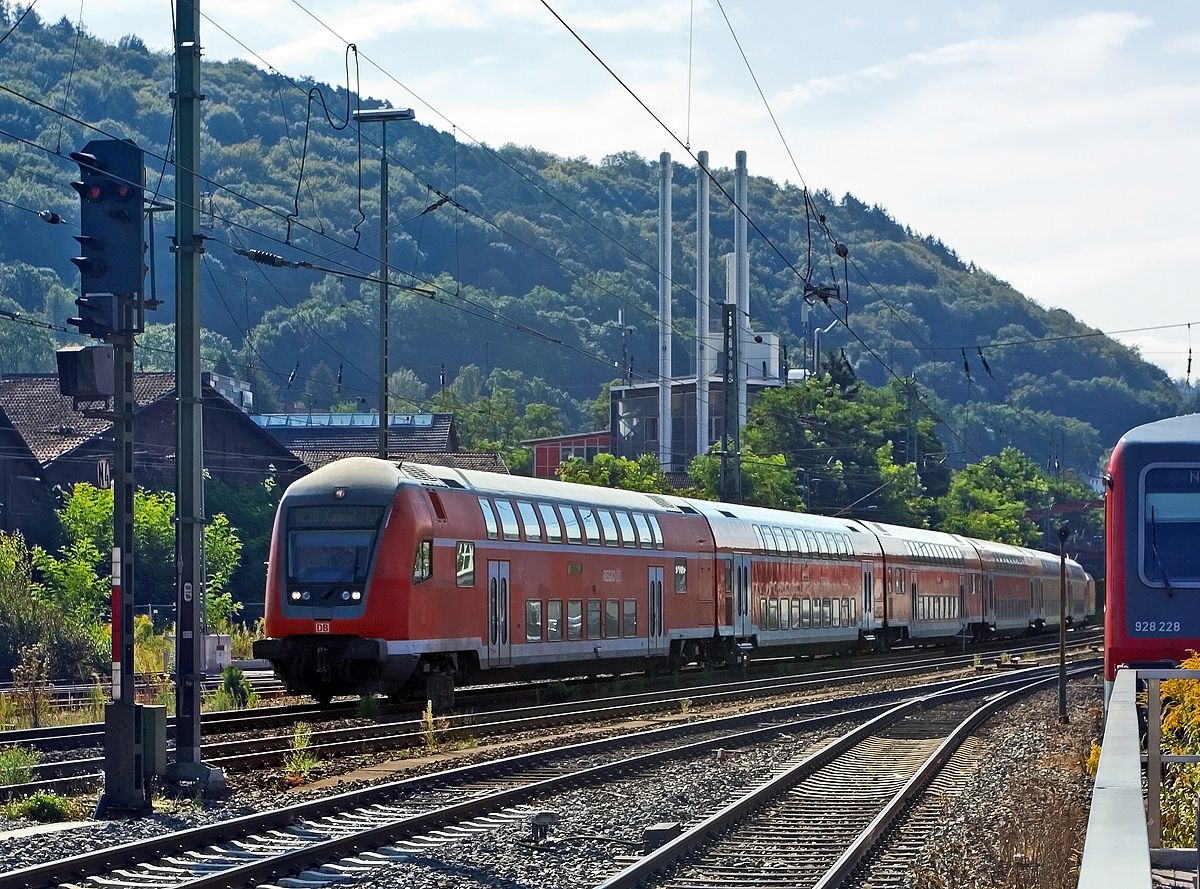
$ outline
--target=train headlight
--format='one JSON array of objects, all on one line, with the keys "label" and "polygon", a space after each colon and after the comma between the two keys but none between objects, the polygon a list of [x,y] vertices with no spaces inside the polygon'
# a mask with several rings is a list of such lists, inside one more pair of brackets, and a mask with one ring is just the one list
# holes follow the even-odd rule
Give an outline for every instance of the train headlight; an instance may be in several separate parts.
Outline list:
[{"label": "train headlight", "polygon": [[350,598],[350,591],[346,590],[343,590],[341,595],[342,601],[348,601]]},{"label": "train headlight", "polygon": [[298,590],[292,590],[290,596],[293,601],[297,601],[301,599],[302,593]]},{"label": "train headlight", "polygon": [[361,598],[361,592],[356,590],[351,593],[351,598],[355,601],[359,601]]}]

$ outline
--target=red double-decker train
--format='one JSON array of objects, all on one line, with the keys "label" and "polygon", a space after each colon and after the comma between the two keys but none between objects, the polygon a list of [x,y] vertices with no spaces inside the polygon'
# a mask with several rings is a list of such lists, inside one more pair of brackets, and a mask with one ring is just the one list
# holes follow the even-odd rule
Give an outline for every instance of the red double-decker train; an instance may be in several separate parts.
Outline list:
[{"label": "red double-decker train", "polygon": [[[1024,634],[1058,622],[1059,561],[1048,553],[922,529],[419,464],[350,457],[322,468],[288,487],[276,516],[266,591],[266,638],[255,643],[255,656],[268,659],[290,690],[325,700],[336,694],[408,693],[434,672],[460,683],[479,678],[549,677],[673,667],[690,662],[731,662],[746,657],[845,651],[911,642],[932,643]],[[1081,624],[1092,611],[1094,587],[1081,566],[1068,562],[1069,619]]]},{"label": "red double-decker train", "polygon": [[1111,455],[1106,478],[1106,552],[1105,667],[1106,691],[1110,690],[1117,668],[1124,664],[1185,660],[1191,651],[1200,650],[1200,545],[1200,413],[1140,425],[1121,438]]}]

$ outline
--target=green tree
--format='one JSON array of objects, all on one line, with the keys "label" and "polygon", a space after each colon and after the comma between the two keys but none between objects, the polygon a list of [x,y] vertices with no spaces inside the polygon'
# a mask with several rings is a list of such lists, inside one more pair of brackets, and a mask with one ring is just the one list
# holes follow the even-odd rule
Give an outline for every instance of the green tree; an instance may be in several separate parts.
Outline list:
[{"label": "green tree", "polygon": [[1006,448],[998,456],[988,457],[955,473],[949,491],[938,500],[938,507],[943,516],[940,529],[948,532],[1023,546],[1036,546],[1041,540],[1041,532],[1027,514],[1032,509],[1044,508],[1049,502],[1049,481],[1036,464],[1015,448]]},{"label": "green tree", "polygon": [[652,493],[672,493],[673,489],[655,455],[644,455],[635,461],[609,454],[598,454],[591,464],[579,457],[570,457],[559,469],[559,476],[563,481]]},{"label": "green tree", "polygon": [[[741,477],[742,481],[742,502],[750,505],[787,510],[803,510],[804,506],[796,481],[796,472],[787,466],[785,458],[781,454],[763,455],[757,454],[750,446],[744,445],[742,451]],[[710,450],[710,453],[695,457],[689,467],[689,473],[698,486],[694,494],[703,499],[720,500],[720,473],[721,461],[719,455]]]}]

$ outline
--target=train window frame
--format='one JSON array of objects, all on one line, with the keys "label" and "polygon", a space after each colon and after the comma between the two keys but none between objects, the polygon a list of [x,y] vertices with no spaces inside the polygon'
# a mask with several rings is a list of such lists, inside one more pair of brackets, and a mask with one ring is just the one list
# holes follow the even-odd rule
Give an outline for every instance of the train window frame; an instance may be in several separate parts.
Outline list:
[{"label": "train window frame", "polygon": [[584,637],[584,612],[582,599],[569,599],[567,605],[566,634],[567,641],[581,641]]},{"label": "train window frame", "polygon": [[616,547],[620,545],[615,519],[613,517],[611,510],[600,508],[595,510],[604,538],[604,545],[608,547]]},{"label": "train window frame", "polygon": [[525,540],[529,542],[543,542],[544,538],[541,525],[538,519],[537,512],[532,502],[526,501],[516,501],[519,520],[521,525]]},{"label": "train window frame", "polygon": [[510,500],[498,499],[494,502],[499,517],[502,537],[506,541],[510,540],[519,541],[521,537],[515,508]]},{"label": "train window frame", "polygon": [[558,516],[554,509],[552,504],[544,502],[538,502],[537,507],[546,530],[546,537],[549,543],[561,543],[563,539],[562,529],[559,520]]},{"label": "train window frame", "polygon": [[676,593],[687,593],[687,580],[688,570],[686,557],[674,557],[674,588]]},{"label": "train window frame", "polygon": [[827,597],[823,597],[821,600],[822,614],[822,626],[826,628],[832,628],[831,618],[832,616],[831,602],[831,598]]},{"label": "train window frame", "polygon": [[792,529],[786,527],[781,530],[783,531],[788,548],[789,553],[794,556],[799,556],[800,552]]},{"label": "train window frame", "polygon": [[525,643],[540,643],[542,639],[542,601],[538,599],[527,599],[525,605]]},{"label": "train window frame", "polygon": [[833,597],[831,600],[832,622],[831,626],[834,628],[839,628],[842,626],[841,619],[841,600],[837,597]]},{"label": "train window frame", "polygon": [[475,584],[475,543],[471,541],[456,541],[456,559],[455,557],[456,573],[456,586],[460,588],[473,588]]},{"label": "train window frame", "polygon": [[584,533],[584,537],[588,546],[598,546],[602,545],[602,541],[599,523],[594,510],[589,507],[580,507],[579,512]]},{"label": "train window frame", "polygon": [[637,638],[638,633],[637,628],[637,600],[634,598],[627,598],[623,600],[621,618],[621,632],[622,638]]},{"label": "train window frame", "polygon": [[777,554],[786,556],[788,553],[786,542],[783,536],[782,528],[775,526],[771,526],[770,530],[774,539],[774,550]]},{"label": "train window frame", "polygon": [[433,574],[433,539],[421,539],[417,544],[415,551],[413,566],[412,581],[415,584],[423,583],[431,578]]},{"label": "train window frame", "polygon": [[599,640],[603,638],[603,615],[602,600],[598,598],[589,598],[587,608],[587,638],[590,640]]},{"label": "train window frame", "polygon": [[573,506],[560,503],[559,508],[567,541],[571,544],[579,545],[583,543],[584,537],[579,518]]},{"label": "train window frame", "polygon": [[791,630],[790,622],[791,620],[790,607],[790,599],[786,598],[779,599],[780,617],[780,626],[781,630]]},{"label": "train window frame", "polygon": [[724,562],[724,593],[728,595],[732,595],[734,591],[733,565],[733,559],[729,557],[725,557],[721,560]]},{"label": "train window frame", "polygon": [[768,610],[767,602],[766,598],[760,598],[759,602],[757,620],[757,624],[760,629],[767,630]]},{"label": "train window frame", "polygon": [[632,515],[638,534],[641,548],[655,549],[655,543],[646,514],[635,512]]},{"label": "train window frame", "polygon": [[492,540],[499,539],[499,525],[491,503],[486,498],[478,498],[485,524],[487,537]]},{"label": "train window frame", "polygon": [[547,601],[546,616],[546,642],[561,642],[563,638],[563,603],[561,599],[551,599]]},{"label": "train window frame", "polygon": [[763,553],[767,552],[766,540],[762,529],[758,524],[753,524],[752,527],[758,543],[759,551]]},{"label": "train window frame", "polygon": [[648,514],[646,518],[650,526],[654,544],[654,548],[659,549],[664,549],[664,538],[656,516],[653,514]]},{"label": "train window frame", "polygon": [[604,638],[609,639],[613,639],[620,638],[621,620],[620,599],[614,598],[609,598],[605,600],[604,611]]},{"label": "train window frame", "polygon": [[800,600],[801,604],[801,629],[808,629],[812,627],[811,620],[811,598],[805,597]]},{"label": "train window frame", "polygon": [[848,627],[854,626],[850,607],[852,599],[843,597],[842,600],[842,606],[841,611],[844,619],[843,626]]},{"label": "train window frame", "polygon": [[621,540],[622,546],[637,548],[638,542],[632,519],[629,513],[623,510],[614,510],[614,514],[616,519]]},{"label": "train window frame", "polygon": [[768,630],[780,630],[780,615],[779,600],[776,598],[772,598],[767,601],[768,611]]},{"label": "train window frame", "polygon": [[811,557],[819,557],[820,551],[817,541],[816,535],[811,529],[801,529],[805,538],[807,547],[807,555]]},{"label": "train window frame", "polygon": [[819,558],[828,558],[830,554],[828,550],[828,542],[823,531],[814,531],[813,533],[816,543],[817,554]]}]

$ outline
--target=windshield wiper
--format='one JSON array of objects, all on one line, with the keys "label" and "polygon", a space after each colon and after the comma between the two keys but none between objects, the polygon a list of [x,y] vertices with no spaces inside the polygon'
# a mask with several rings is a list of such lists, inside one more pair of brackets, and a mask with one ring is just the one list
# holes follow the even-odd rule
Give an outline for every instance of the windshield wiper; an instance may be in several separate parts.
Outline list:
[{"label": "windshield wiper", "polygon": [[355,548],[355,558],[353,566],[345,572],[338,579],[334,581],[326,592],[322,597],[322,601],[326,600],[336,592],[337,588],[351,578],[356,578],[359,565],[357,548]]},{"label": "windshield wiper", "polygon": [[1155,518],[1155,509],[1151,505],[1150,514],[1151,538],[1151,549],[1155,564],[1161,574],[1166,592],[1169,597],[1173,597],[1173,589],[1162,563],[1157,550],[1156,533],[1157,526]]}]

